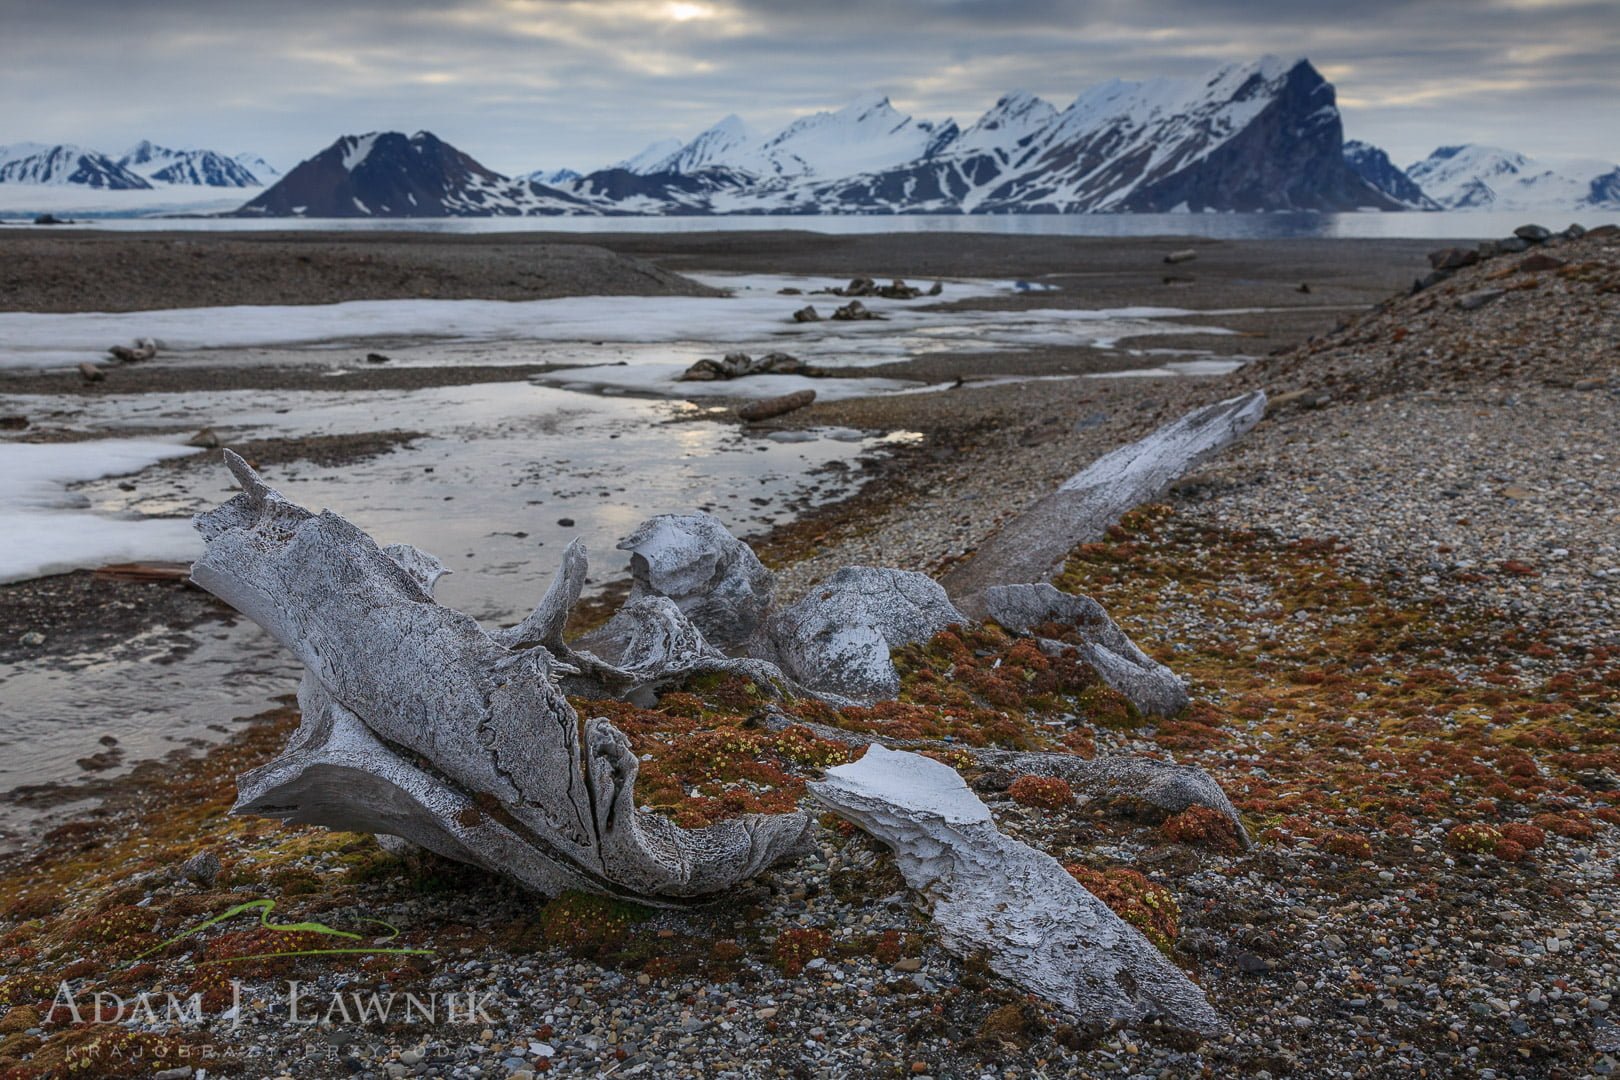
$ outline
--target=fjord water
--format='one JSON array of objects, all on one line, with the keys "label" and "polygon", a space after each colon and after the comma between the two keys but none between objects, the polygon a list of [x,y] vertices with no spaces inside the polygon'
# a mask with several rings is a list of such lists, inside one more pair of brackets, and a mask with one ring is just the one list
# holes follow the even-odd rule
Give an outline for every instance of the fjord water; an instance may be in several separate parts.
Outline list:
[{"label": "fjord water", "polygon": [[[1517,226],[1532,222],[1557,230],[1576,222],[1588,228],[1620,222],[1620,211],[1550,210],[1534,211],[1313,213],[1309,212],[1118,214],[625,216],[356,219],[86,216],[78,218],[76,227],[140,231],[373,231],[469,234],[513,232],[610,233],[664,233],[797,230],[833,234],[934,233],[987,233],[1005,235],[1119,237],[1184,236],[1229,240],[1310,238],[1478,240],[1508,236]],[[15,213],[0,207],[0,215]]]}]

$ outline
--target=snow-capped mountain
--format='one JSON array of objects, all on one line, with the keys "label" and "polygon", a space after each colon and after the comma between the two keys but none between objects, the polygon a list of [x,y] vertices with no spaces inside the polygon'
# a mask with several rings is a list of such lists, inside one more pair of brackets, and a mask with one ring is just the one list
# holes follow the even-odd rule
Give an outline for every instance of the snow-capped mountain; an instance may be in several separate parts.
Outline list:
[{"label": "snow-capped mountain", "polygon": [[929,156],[938,146],[950,143],[959,133],[953,120],[938,124],[916,120],[895,110],[887,97],[874,94],[859,99],[837,111],[822,111],[796,120],[766,140],[759,148],[718,157],[713,163],[769,177],[834,179],[883,170]]},{"label": "snow-capped mountain", "polygon": [[1030,143],[1030,151],[981,198],[981,210],[1052,210],[1057,212],[1215,210],[1313,210],[1396,209],[1400,205],[1368,184],[1344,163],[1342,128],[1333,89],[1308,61],[1266,57],[1254,63],[1221,67],[1204,78],[1104,83],[1083,93]]},{"label": "snow-capped mountain", "polygon": [[462,151],[428,133],[373,132],[365,135],[341,137],[317,155],[300,163],[271,187],[236,211],[242,216],[393,217],[494,216],[597,211],[564,193],[530,180],[514,180],[490,170]]},{"label": "snow-capped mountain", "polygon": [[204,149],[188,150],[170,149],[143,139],[118,159],[120,165],[156,183],[241,188],[263,186],[265,182],[239,160],[214,151]]},{"label": "snow-capped mountain", "polygon": [[1425,194],[1424,190],[1404,172],[1397,167],[1382,149],[1359,140],[1346,140],[1343,151],[1346,163],[1371,185],[1409,208],[1427,210],[1440,209],[1439,205]]},{"label": "snow-capped mountain", "polygon": [[733,167],[728,163],[756,159],[763,163],[763,158],[757,151],[761,141],[738,116],[732,113],[688,143],[679,146],[676,151],[658,160],[643,172],[651,174],[664,173],[692,174],[704,169]]},{"label": "snow-capped mountain", "polygon": [[1599,160],[1539,161],[1512,151],[1474,144],[1439,147],[1429,157],[1408,167],[1407,173],[1429,197],[1446,209],[1535,210],[1620,209],[1620,166]]},{"label": "snow-capped mountain", "polygon": [[530,181],[546,185],[554,185],[564,183],[581,178],[583,174],[575,170],[566,168],[551,170],[538,170],[520,175],[518,179]]},{"label": "snow-capped mountain", "polygon": [[1224,66],[1198,78],[1110,81],[1091,87],[1061,109],[1029,93],[1007,93],[970,126],[914,119],[874,93],[841,109],[810,114],[764,136],[731,115],[686,143],[667,140],[613,166],[580,176],[567,170],[541,171],[511,180],[429,135],[377,134],[345,138],[301,165],[240,212],[316,216],[385,216],[595,214],[1037,213],[1409,210],[1442,207],[1546,205],[1550,197],[1585,206],[1620,206],[1620,169],[1600,162],[1552,167],[1484,148],[1446,148],[1404,174],[1376,146],[1345,141],[1334,89],[1306,59],[1265,59]]},{"label": "snow-capped mountain", "polygon": [[1063,111],[1028,93],[1007,94],[965,131],[950,119],[936,124],[904,115],[881,95],[868,95],[838,111],[812,113],[761,139],[731,116],[661,160],[650,150],[634,159],[635,169],[609,170],[560,186],[598,205],[633,198],[634,212],[695,213],[969,213],[1404,209],[1417,203],[1387,193],[1346,163],[1334,90],[1307,61],[1266,58],[1254,63],[1222,67],[1203,78],[1108,82],[1087,90]]},{"label": "snow-capped mountain", "polygon": [[1012,163],[1029,144],[1056,120],[1059,112],[1054,106],[1042,99],[1023,91],[1017,91],[1003,96],[977,121],[960,136],[950,148],[953,155],[962,156],[978,153],[988,153],[996,156],[1004,165]]},{"label": "snow-capped mountain", "polygon": [[272,165],[261,156],[250,152],[236,154],[234,160],[248,170],[258,180],[261,185],[267,185],[277,179],[282,175],[279,169]]},{"label": "snow-capped mountain", "polygon": [[47,185],[77,185],[106,190],[138,190],[153,187],[145,178],[127,169],[109,157],[96,151],[69,144],[47,145],[35,143],[21,143],[0,147],[0,183]]},{"label": "snow-capped mountain", "polygon": [[654,142],[637,154],[608,166],[604,171],[621,170],[641,175],[659,171],[655,166],[680,150],[683,145],[679,139],[671,138]]}]

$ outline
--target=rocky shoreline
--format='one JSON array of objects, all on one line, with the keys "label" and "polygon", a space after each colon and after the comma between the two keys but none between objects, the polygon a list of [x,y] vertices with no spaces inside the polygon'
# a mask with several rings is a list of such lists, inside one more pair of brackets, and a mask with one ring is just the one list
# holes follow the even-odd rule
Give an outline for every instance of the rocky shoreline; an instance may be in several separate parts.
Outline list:
[{"label": "rocky shoreline", "polygon": [[[789,596],[806,593],[835,567],[853,563],[945,572],[994,529],[1086,462],[1195,406],[1255,386],[1274,392],[1272,413],[1242,441],[1067,560],[1059,586],[1096,597],[1151,654],[1188,680],[1194,703],[1168,720],[1045,687],[1039,666],[1003,639],[947,634],[902,656],[903,699],[889,712],[796,707],[790,717],[875,735],[914,734],[1102,754],[1153,754],[1204,767],[1225,787],[1259,844],[1243,852],[1198,817],[1077,799],[984,767],[964,772],[1005,833],[1052,854],[1198,982],[1231,1031],[1205,1039],[1157,1027],[1083,1032],[978,963],[952,958],[913,908],[891,858],[861,834],[824,819],[811,858],[768,871],[722,906],[659,913],[572,896],[543,905],[487,874],[383,852],[371,839],[226,817],[237,772],[274,754],[295,717],[272,713],[242,739],[152,774],[0,873],[0,1066],[102,1069],[100,1075],[147,1075],[194,1047],[213,1073],[248,1075],[1139,1076],[1610,1075],[1620,1043],[1610,1012],[1616,988],[1620,681],[1616,480],[1620,240],[1599,234],[1538,246],[1561,266],[1524,269],[1525,252],[1498,253],[1357,316],[1319,315],[1314,338],[1222,380],[1069,380],[819,404],[773,423],[916,429],[929,438],[851,501],[812,513],[758,545]],[[121,1046],[93,1028],[41,1026],[40,1000],[62,977],[132,992],[149,984],[196,993],[223,1012],[227,984],[192,961],[240,957],[265,943],[249,929],[109,973],[90,956],[133,956],[204,914],[251,899],[275,899],[279,918],[385,918],[433,959],[233,961],[247,987],[241,1028],[137,1032]],[[648,710],[615,707],[663,812],[707,817],[788,804],[836,751],[761,729],[747,688],[723,681],[694,684]],[[288,977],[333,993],[407,988],[491,995],[492,1023],[299,1027],[285,1023]],[[172,872],[201,851],[219,860],[213,877]],[[116,1072],[135,1043],[148,1054],[139,1070]]]}]

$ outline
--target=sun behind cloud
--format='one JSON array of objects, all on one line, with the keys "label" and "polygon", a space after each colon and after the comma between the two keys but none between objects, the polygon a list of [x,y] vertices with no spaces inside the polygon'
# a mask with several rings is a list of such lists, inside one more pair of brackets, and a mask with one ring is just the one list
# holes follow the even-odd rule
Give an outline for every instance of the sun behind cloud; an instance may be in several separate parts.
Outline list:
[{"label": "sun behind cloud", "polygon": [[673,0],[664,5],[663,12],[668,19],[678,22],[686,22],[696,20],[714,18],[715,10],[709,5],[681,0]]}]

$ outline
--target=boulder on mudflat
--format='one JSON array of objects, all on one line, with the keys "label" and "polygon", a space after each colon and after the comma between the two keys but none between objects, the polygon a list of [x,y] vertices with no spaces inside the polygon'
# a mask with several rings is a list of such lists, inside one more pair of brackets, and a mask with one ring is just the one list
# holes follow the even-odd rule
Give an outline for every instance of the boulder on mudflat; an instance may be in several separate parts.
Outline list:
[{"label": "boulder on mudflat", "polygon": [[815,374],[811,368],[798,358],[782,352],[772,352],[758,358],[740,352],[727,354],[719,361],[707,358],[701,359],[693,364],[680,376],[678,381],[704,381],[727,380],[761,374],[784,374],[807,375]]},{"label": "boulder on mudflat", "polygon": [[832,319],[840,321],[857,321],[878,319],[882,317],[868,309],[857,299],[844,306],[837,308],[832,315]]},{"label": "boulder on mudflat", "polygon": [[821,316],[813,305],[807,305],[807,306],[794,312],[792,318],[795,323],[803,323],[821,321]]}]

